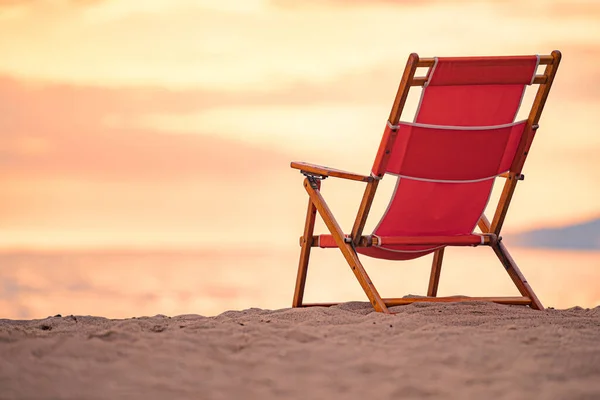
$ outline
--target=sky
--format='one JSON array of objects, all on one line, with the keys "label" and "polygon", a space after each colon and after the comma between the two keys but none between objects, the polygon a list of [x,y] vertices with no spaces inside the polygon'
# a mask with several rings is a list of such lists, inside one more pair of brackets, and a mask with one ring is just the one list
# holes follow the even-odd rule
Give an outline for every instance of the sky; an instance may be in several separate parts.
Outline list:
[{"label": "sky", "polygon": [[[368,174],[408,55],[413,51],[423,56],[548,54],[558,48],[564,55],[525,169],[526,180],[518,187],[505,226],[506,232],[578,222],[600,215],[600,140],[596,121],[600,101],[600,3],[589,1],[473,1],[213,0],[0,0],[0,248],[37,249],[218,247],[271,245],[295,247],[302,230],[307,198],[298,172],[289,168],[290,160],[305,161]],[[360,201],[363,183],[328,180],[322,189],[344,228],[349,229]],[[394,183],[385,181],[372,214],[383,210]],[[415,92],[406,111],[414,110]]]}]

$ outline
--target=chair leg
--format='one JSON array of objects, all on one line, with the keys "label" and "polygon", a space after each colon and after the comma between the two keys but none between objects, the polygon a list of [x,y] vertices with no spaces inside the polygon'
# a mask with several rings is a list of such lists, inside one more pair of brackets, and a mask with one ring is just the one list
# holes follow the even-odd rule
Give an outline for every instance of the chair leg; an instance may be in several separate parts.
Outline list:
[{"label": "chair leg", "polygon": [[437,295],[438,288],[441,270],[444,252],[444,246],[434,252],[434,255],[427,294],[427,296],[432,297],[436,297]]},{"label": "chair leg", "polygon": [[340,249],[345,258],[366,295],[376,311],[384,313],[390,313],[390,312],[378,292],[363,266],[358,257],[358,255],[352,245],[345,243]]},{"label": "chair leg", "polygon": [[493,249],[521,294],[523,296],[529,297],[532,301],[531,308],[539,310],[544,310],[544,307],[519,269],[516,263],[502,242],[499,242],[492,246]]},{"label": "chair leg", "polygon": [[317,210],[334,238],[335,242],[345,258],[370,301],[376,311],[386,313],[390,312],[373,284],[359,259],[355,250],[351,244],[345,242],[344,234],[322,196],[318,187],[313,187],[308,179],[305,179],[304,186]]},{"label": "chair leg", "polygon": [[302,305],[307,275],[307,271],[312,244],[312,235],[313,235],[317,209],[311,199],[309,198],[306,218],[303,237],[302,240],[300,256],[294,295],[292,305],[292,307],[301,307]]}]

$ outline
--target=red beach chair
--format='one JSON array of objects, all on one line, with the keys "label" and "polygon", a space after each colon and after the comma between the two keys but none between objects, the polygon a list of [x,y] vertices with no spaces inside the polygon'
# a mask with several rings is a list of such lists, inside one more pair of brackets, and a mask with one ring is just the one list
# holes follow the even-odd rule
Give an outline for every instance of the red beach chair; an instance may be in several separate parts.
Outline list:
[{"label": "red beach chair", "polygon": [[[305,175],[304,185],[309,197],[304,233],[300,240],[301,250],[293,307],[312,306],[329,306],[335,304],[303,304],[303,296],[311,247],[339,248],[376,311],[389,313],[388,307],[420,301],[442,301],[484,300],[505,304],[519,304],[542,310],[542,305],[502,242],[500,234],[517,183],[523,179],[522,169],[537,129],[541,114],[561,59],[560,51],[553,51],[551,55],[540,56],[421,58],[414,53],[409,56],[370,175],[363,175],[301,162],[292,162],[291,166]],[[436,297],[444,251],[447,246],[481,246],[492,248],[521,294],[521,297]],[[434,253],[427,297],[382,299],[371,281],[357,254],[392,260],[408,260]],[[320,192],[321,180],[333,177],[365,182],[366,188],[352,230],[343,232]],[[371,235],[362,234],[379,182],[386,174],[398,176],[398,182],[387,209]],[[400,118],[410,87],[423,86],[419,105],[413,122],[401,122]],[[514,122],[527,85],[540,85],[527,120]],[[496,177],[505,179],[503,190],[491,223],[484,213]],[[316,212],[323,218],[330,234],[313,235]],[[415,77],[417,67],[428,67],[426,77]],[[546,65],[544,73],[536,76],[538,65]],[[473,233],[477,225],[482,233]]]}]

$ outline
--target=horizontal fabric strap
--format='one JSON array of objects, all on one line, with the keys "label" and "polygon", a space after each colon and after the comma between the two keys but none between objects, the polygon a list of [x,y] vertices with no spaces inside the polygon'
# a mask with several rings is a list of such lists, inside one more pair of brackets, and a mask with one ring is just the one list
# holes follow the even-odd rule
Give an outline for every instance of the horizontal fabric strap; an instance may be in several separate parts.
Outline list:
[{"label": "horizontal fabric strap", "polygon": [[[325,248],[334,248],[338,247],[332,235],[324,234],[320,235],[318,235],[318,244],[317,242],[318,247]],[[344,237],[348,237],[348,235],[344,235]]]},{"label": "horizontal fabric strap", "polygon": [[514,123],[485,126],[453,126],[403,122],[397,125],[388,124],[384,133],[387,137],[393,137],[392,144],[380,149],[372,170],[374,176],[382,177],[386,173],[433,182],[477,182],[490,179],[509,170],[515,156],[520,140],[527,125],[527,120]]},{"label": "horizontal fabric strap", "polygon": [[395,245],[409,246],[430,245],[444,245],[467,246],[484,244],[485,240],[483,235],[473,234],[468,235],[438,236],[377,236],[378,243],[377,247],[387,247]]},{"label": "horizontal fabric strap", "polygon": [[435,68],[428,82],[428,86],[454,86],[477,85],[529,85],[533,82],[541,57],[537,56],[511,56],[489,57],[436,57]]}]

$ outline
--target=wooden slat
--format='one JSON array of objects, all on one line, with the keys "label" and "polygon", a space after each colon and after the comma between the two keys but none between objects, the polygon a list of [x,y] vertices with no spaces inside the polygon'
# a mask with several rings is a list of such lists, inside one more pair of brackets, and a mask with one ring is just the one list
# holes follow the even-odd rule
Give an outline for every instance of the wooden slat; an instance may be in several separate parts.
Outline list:
[{"label": "wooden slat", "polygon": [[397,125],[401,116],[401,114],[407,99],[410,87],[410,83],[414,76],[419,60],[419,56],[415,53],[411,53],[408,58],[406,66],[400,83],[398,89],[388,120],[393,125]]},{"label": "wooden slat", "polygon": [[517,181],[515,177],[521,174],[522,170],[534,137],[534,131],[533,127],[538,125],[542,112],[548,96],[561,59],[561,53],[556,50],[552,52],[552,63],[547,64],[544,74],[548,77],[547,82],[539,86],[538,90],[528,117],[527,124],[520,142],[513,162],[510,169],[510,173],[509,177],[505,183],[499,202],[491,224],[490,232],[499,235],[507,214],[511,199],[516,188]]},{"label": "wooden slat", "polygon": [[492,248],[504,266],[509,275],[519,290],[522,295],[527,296],[531,299],[531,308],[539,310],[545,310],[542,304],[518,267],[516,263],[502,242],[499,242],[491,247]]},{"label": "wooden slat", "polygon": [[[492,245],[492,248],[507,272],[509,276],[521,294],[531,299],[531,308],[539,310],[545,310],[541,302],[521,272],[516,263],[502,242],[498,241],[496,244]],[[483,233],[490,232],[491,228],[490,222],[485,215],[483,215],[478,222],[478,227]]]},{"label": "wooden slat", "polygon": [[553,54],[549,54],[551,55],[541,55],[539,64],[542,65],[548,65],[554,63],[554,61],[555,59]]},{"label": "wooden slat", "polygon": [[557,50],[553,51],[551,56],[553,61],[546,66],[544,75],[548,77],[547,81],[538,88],[528,119],[528,124],[525,130],[514,161],[511,170],[520,173],[533,139],[534,133],[531,128],[538,124],[553,83],[556,74],[562,57],[560,51]]},{"label": "wooden slat", "polygon": [[417,68],[432,67],[435,63],[435,58],[431,57],[427,58],[420,58],[417,63]]},{"label": "wooden slat", "polygon": [[490,230],[490,223],[486,215],[484,214],[483,213],[478,222],[478,228],[484,233],[488,233]]},{"label": "wooden slat", "polygon": [[410,85],[411,86],[424,86],[428,79],[427,77],[415,77],[411,80]]},{"label": "wooden slat", "polygon": [[[497,241],[497,237],[493,234],[483,234],[483,244],[479,243],[466,243],[459,241],[460,237],[452,236],[415,236],[393,237],[384,237],[386,245],[403,245],[410,246],[433,245],[463,246],[491,245]],[[379,237],[369,235],[367,236],[360,236],[356,247],[367,247],[379,245]],[[313,247],[318,247],[318,243],[319,235],[314,235],[311,241]],[[300,246],[303,242],[303,237],[300,237]]]},{"label": "wooden slat", "polygon": [[325,177],[334,177],[358,181],[368,182],[374,179],[372,177],[355,173],[332,168],[303,162],[292,162],[290,166],[292,168],[307,172],[311,174],[318,175]]},{"label": "wooden slat", "polygon": [[411,304],[417,302],[441,302],[445,303],[452,302],[481,301],[486,301],[501,304],[526,305],[531,304],[531,299],[525,296],[521,297],[478,297],[456,296],[451,296],[447,297],[418,297],[402,298],[390,299],[392,298],[383,299],[386,305],[389,307],[393,306]]},{"label": "wooden slat", "polygon": [[[478,297],[456,296],[450,296],[448,297],[419,297],[397,298],[387,298],[383,299],[384,303],[389,307],[412,304],[418,302],[444,303],[461,302],[483,301],[509,305],[531,305],[531,299],[525,296],[519,297]],[[302,305],[302,307],[330,307],[344,303],[307,303]]]}]

